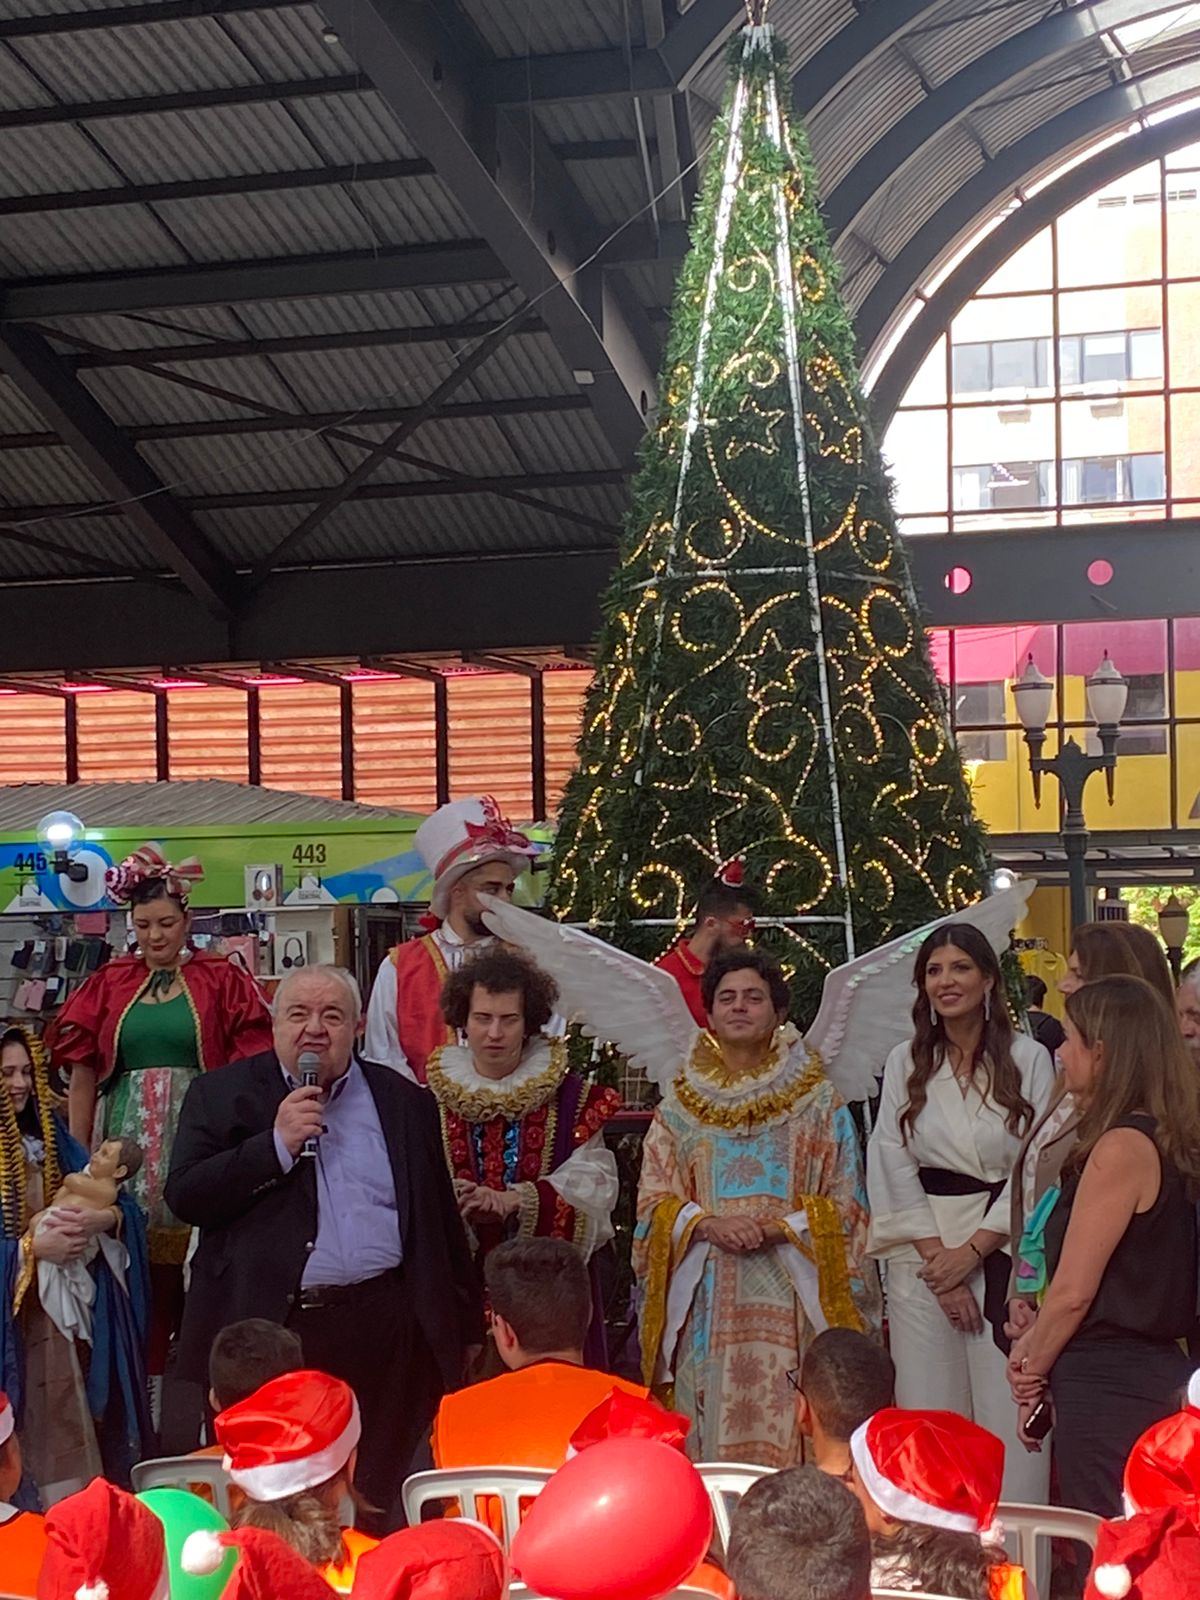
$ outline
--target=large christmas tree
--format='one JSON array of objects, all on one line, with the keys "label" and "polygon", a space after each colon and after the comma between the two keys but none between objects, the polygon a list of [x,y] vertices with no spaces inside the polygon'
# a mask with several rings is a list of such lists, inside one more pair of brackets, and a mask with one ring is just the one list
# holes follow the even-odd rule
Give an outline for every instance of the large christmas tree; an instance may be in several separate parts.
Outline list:
[{"label": "large christmas tree", "polygon": [[596,677],[586,703],[578,766],[562,805],[552,897],[555,911],[647,956],[668,945],[704,883],[735,856],[764,893],[766,915],[784,919],[769,934],[793,975],[796,1020],[811,1021],[828,967],[977,897],[986,884],[987,856],[928,651],[882,465],[856,375],[852,326],[842,301],[805,138],[788,124],[785,52],[771,28],[749,25],[733,44],[731,80],[677,293],[657,427],[645,445],[619,568],[607,595]]}]

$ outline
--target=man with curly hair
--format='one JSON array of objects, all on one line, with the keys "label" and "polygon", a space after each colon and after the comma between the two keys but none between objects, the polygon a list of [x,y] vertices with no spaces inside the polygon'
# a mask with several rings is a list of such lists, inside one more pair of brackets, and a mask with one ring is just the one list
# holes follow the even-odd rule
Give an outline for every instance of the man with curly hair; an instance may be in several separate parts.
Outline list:
[{"label": "man with curly hair", "polygon": [[613,1236],[611,1213],[619,1192],[615,1159],[604,1143],[603,1128],[620,1103],[615,1090],[588,1084],[568,1067],[566,1040],[546,1035],[558,994],[554,980],[512,949],[499,946],[483,953],[448,977],[442,992],[442,1015],[460,1042],[435,1050],[428,1061],[428,1085],[437,1100],[446,1157],[479,1268],[493,1247],[508,1238],[550,1237],[574,1242],[587,1259]]}]

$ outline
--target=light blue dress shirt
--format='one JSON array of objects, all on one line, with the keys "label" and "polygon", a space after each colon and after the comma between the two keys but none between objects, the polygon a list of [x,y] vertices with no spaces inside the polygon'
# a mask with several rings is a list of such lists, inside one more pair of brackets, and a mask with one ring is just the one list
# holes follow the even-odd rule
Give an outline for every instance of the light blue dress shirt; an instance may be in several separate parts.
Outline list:
[{"label": "light blue dress shirt", "polygon": [[[360,1065],[354,1060],[345,1074],[335,1083],[323,1106],[326,1130],[317,1141],[316,1172],[318,1203],[317,1230],[302,1277],[303,1288],[351,1285],[371,1278],[401,1265],[403,1253],[392,1168],[375,1101]],[[275,1130],[275,1149],[283,1172],[289,1172],[296,1162]],[[297,1079],[283,1068],[289,1090],[301,1087]]]}]

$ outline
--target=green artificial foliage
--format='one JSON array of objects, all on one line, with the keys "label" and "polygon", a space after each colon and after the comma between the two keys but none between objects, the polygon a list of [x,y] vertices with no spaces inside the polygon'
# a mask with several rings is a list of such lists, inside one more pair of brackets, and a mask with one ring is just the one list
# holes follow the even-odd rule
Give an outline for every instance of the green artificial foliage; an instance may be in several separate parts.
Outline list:
[{"label": "green artificial foliage", "polygon": [[792,974],[795,1020],[812,1022],[826,971],[848,958],[977,898],[986,889],[988,854],[948,723],[855,367],[854,336],[820,210],[811,157],[802,133],[788,127],[786,54],[770,29],[754,27],[733,42],[731,79],[676,296],[656,427],[644,447],[619,568],[607,593],[597,670],[585,708],[578,763],[562,806],[551,899],[556,914],[652,958],[683,929],[698,891],[732,858],[742,857],[747,881],[761,889],[766,916],[791,919],[759,934]]}]

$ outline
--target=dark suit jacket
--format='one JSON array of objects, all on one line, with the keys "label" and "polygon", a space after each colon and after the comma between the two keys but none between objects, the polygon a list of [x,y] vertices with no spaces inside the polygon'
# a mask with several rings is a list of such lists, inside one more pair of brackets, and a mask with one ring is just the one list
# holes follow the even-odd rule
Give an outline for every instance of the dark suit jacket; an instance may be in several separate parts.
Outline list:
[{"label": "dark suit jacket", "polygon": [[[212,1339],[225,1326],[249,1316],[285,1322],[296,1299],[317,1226],[317,1198],[314,1162],[300,1160],[284,1175],[274,1148],[273,1126],[277,1109],[288,1090],[278,1059],[272,1051],[202,1074],[190,1085],[181,1110],[165,1192],[168,1205],[182,1221],[201,1228],[184,1314],[180,1353],[180,1376],[205,1383]],[[404,1257],[403,1289],[449,1389],[461,1383],[465,1347],[483,1341],[483,1320],[478,1283],[443,1152],[436,1103],[429,1092],[387,1067],[361,1062],[384,1132],[394,1178]]]}]

